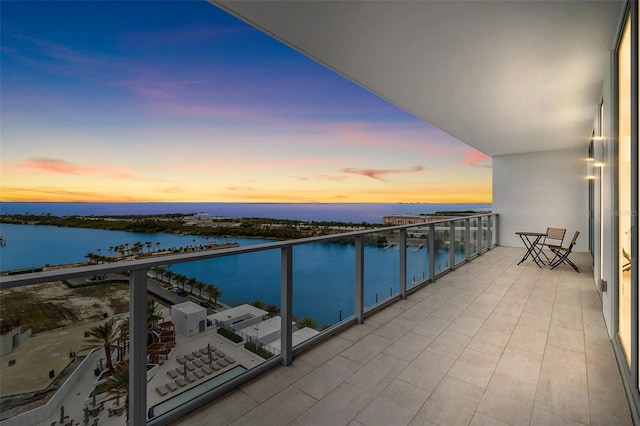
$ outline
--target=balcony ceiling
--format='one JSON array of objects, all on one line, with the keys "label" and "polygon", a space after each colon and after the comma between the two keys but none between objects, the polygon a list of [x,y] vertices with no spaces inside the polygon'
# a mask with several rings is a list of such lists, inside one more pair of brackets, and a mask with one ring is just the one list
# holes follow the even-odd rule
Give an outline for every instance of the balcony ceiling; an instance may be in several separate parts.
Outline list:
[{"label": "balcony ceiling", "polygon": [[411,113],[429,122],[488,155],[497,155],[583,147],[590,136],[602,90],[607,79],[608,61],[623,8],[624,1],[532,1],[280,1],[210,1],[214,4]]}]

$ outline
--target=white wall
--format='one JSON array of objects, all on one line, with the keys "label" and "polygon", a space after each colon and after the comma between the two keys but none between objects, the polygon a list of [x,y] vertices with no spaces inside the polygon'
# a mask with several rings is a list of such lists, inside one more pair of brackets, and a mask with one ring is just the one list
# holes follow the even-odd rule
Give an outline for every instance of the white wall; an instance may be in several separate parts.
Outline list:
[{"label": "white wall", "polygon": [[522,242],[514,232],[523,231],[544,232],[547,227],[566,228],[565,246],[569,243],[575,231],[581,231],[574,251],[588,252],[588,190],[586,157],[587,149],[586,144],[584,149],[551,151],[497,156],[493,156],[493,211],[499,214],[499,243],[504,246],[523,247]]}]

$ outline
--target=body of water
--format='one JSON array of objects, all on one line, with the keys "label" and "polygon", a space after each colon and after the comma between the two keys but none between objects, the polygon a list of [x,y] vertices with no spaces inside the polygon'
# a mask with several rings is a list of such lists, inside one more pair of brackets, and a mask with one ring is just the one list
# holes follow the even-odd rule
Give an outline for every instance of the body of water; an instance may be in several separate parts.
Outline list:
[{"label": "body of water", "polygon": [[291,203],[59,203],[27,202],[1,202],[0,207],[0,214],[44,214],[49,213],[56,216],[77,215],[87,216],[118,215],[144,215],[178,213],[186,214],[195,213],[206,213],[217,216],[238,217],[256,217],[310,221],[333,221],[359,223],[381,223],[384,216],[396,214],[427,214],[439,211],[462,211],[467,210],[486,211],[491,210],[491,204],[460,204],[416,203],[303,203],[299,204]]},{"label": "body of water", "polygon": [[[110,254],[109,248],[128,243],[151,242],[153,249],[206,244],[202,237],[159,233],[149,234],[93,229],[67,228],[49,226],[0,224],[0,233],[8,244],[0,247],[0,270],[7,270],[82,262],[86,261],[88,253]],[[317,320],[319,325],[332,324],[354,313],[355,249],[352,244],[317,243],[294,247],[293,308],[298,319],[309,316]],[[376,213],[359,211],[366,205],[319,205],[325,212],[302,214],[314,205],[292,205],[294,210],[286,212],[284,205],[249,204],[244,211],[236,204],[235,210],[217,211],[222,203],[196,204],[162,204],[163,211],[155,204],[153,208],[146,204],[95,204],[91,210],[86,203],[2,203],[3,213],[36,213],[97,215],[118,214],[144,214],[204,212],[227,216],[278,217],[305,220],[317,220],[362,222],[354,218],[382,214],[378,219],[369,222],[380,222],[382,216],[404,211],[395,209],[402,206],[415,208],[410,213],[425,213],[425,204],[420,208],[413,204],[373,205]],[[280,249],[255,253],[173,265],[170,270],[219,287],[223,293],[219,301],[233,306],[258,300],[280,306]],[[399,249],[367,246],[365,250],[365,302],[367,306],[398,292],[399,266]],[[416,249],[411,247],[407,251],[407,285],[423,280],[429,269],[427,248]],[[436,271],[449,267],[448,251],[440,249],[436,254]],[[267,240],[248,238],[233,238],[242,246],[267,242]],[[438,210],[451,209],[455,205],[427,205]],[[347,213],[342,216],[336,212],[341,209]],[[260,209],[262,205],[275,210]],[[265,213],[281,211],[280,215]],[[218,238],[221,243],[229,240]],[[223,205],[230,209],[234,205]]]}]

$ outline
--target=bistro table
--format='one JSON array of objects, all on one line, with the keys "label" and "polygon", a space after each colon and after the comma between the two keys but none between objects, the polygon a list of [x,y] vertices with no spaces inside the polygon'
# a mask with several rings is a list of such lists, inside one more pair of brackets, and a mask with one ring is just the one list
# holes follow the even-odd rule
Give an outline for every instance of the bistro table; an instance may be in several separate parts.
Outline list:
[{"label": "bistro table", "polygon": [[524,256],[517,265],[519,265],[523,262],[529,257],[540,267],[544,266],[544,261],[540,257],[541,249],[538,248],[538,244],[541,238],[545,237],[547,234],[545,233],[529,232],[515,232],[521,239],[527,250]]}]

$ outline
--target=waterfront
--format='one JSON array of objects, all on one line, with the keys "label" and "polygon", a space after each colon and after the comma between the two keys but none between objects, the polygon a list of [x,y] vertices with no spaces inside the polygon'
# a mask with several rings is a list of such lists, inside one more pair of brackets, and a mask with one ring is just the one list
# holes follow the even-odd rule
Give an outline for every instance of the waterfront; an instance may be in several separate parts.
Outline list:
[{"label": "waterfront", "polygon": [[[147,234],[92,229],[64,228],[48,226],[0,224],[0,232],[8,243],[0,248],[0,271],[70,263],[87,262],[86,256],[89,252],[107,255],[110,247],[122,244],[148,241],[162,248],[189,246],[195,244],[204,243],[204,239],[190,235],[179,235],[159,233]],[[294,247],[294,314],[300,318],[309,316],[315,319],[319,325],[332,324],[353,314],[353,289],[355,274],[353,267],[355,254],[354,246],[350,244],[337,244],[319,243]],[[279,250],[273,250],[264,252],[174,265],[170,270],[217,286],[223,292],[219,302],[234,306],[259,300],[269,304],[280,305],[280,287]],[[398,291],[399,255],[397,249],[367,246],[365,250],[365,278],[366,282],[365,303],[369,306]],[[428,254],[426,248],[417,249],[413,247],[407,250],[407,276],[409,283],[422,280],[428,272]],[[442,269],[448,266],[448,252],[440,249],[436,254],[436,269]],[[233,238],[242,246],[267,242],[267,240],[244,238]],[[218,242],[228,241],[222,238]]]},{"label": "waterfront", "polygon": [[51,214],[55,216],[76,215],[88,216],[115,215],[137,215],[206,213],[216,216],[241,217],[255,217],[309,221],[324,221],[381,223],[384,216],[399,214],[430,214],[439,211],[463,211],[467,210],[484,211],[491,211],[491,204],[477,203],[223,203],[219,202],[191,203],[170,202],[166,203],[100,203],[94,202],[84,203],[18,202],[0,202],[0,213],[5,214]]}]

